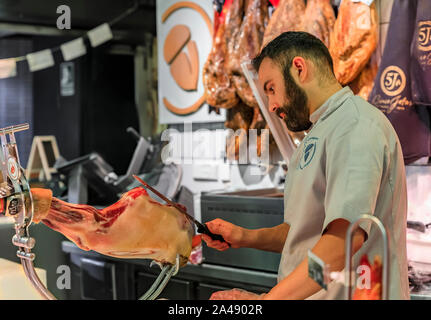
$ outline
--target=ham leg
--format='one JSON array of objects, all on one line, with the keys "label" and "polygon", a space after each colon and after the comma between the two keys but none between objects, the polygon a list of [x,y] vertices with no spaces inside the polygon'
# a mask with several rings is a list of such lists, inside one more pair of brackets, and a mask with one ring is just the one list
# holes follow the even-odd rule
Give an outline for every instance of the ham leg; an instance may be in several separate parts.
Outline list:
[{"label": "ham leg", "polygon": [[335,22],[333,32],[330,38],[330,53],[333,59],[334,65],[334,70],[337,80],[343,85],[347,84],[356,78],[368,62],[376,48],[378,36],[378,20],[376,7],[374,2],[369,6],[361,2],[354,2],[351,0],[343,0],[339,8],[338,16]]},{"label": "ham leg", "polygon": [[222,13],[223,18],[215,34],[213,41],[213,45],[203,69],[203,85],[207,103],[212,106],[229,109],[237,105],[239,101],[229,70],[227,66],[229,59],[229,46],[232,46],[232,40],[238,32],[242,17],[242,2],[236,1],[226,3]]},{"label": "ham leg", "polygon": [[271,41],[277,37],[284,32],[291,31],[300,31],[302,24],[301,20],[304,14],[305,10],[305,5],[303,0],[281,0],[279,4],[270,19],[267,27],[265,31],[263,39],[262,48],[263,48]]},{"label": "ham leg", "polygon": [[247,133],[253,118],[253,109],[249,107],[242,103],[239,103],[237,106],[227,111],[227,119],[225,123],[225,127],[231,129],[235,132],[240,129],[243,129],[238,136],[233,135],[227,138],[226,153],[228,159],[233,160],[239,160],[240,150],[247,150]]},{"label": "ham leg", "polygon": [[268,19],[267,0],[250,0],[247,7],[246,6],[245,16],[242,23],[238,38],[236,42],[235,50],[232,51],[229,67],[236,90],[237,94],[244,103],[251,107],[259,107],[253,93],[242,71],[241,64],[254,58],[259,53]]},{"label": "ham leg", "polygon": [[32,188],[34,208],[33,222],[37,223],[41,222],[64,235],[83,250],[93,250],[102,254],[119,258],[151,259],[164,264],[174,264],[178,253],[181,257],[180,265],[186,264],[192,248],[193,226],[186,216],[172,206],[160,204],[151,198],[144,188],[138,187],[124,194],[118,202],[104,209],[99,210],[89,205],[70,204],[53,197],[51,190]]}]

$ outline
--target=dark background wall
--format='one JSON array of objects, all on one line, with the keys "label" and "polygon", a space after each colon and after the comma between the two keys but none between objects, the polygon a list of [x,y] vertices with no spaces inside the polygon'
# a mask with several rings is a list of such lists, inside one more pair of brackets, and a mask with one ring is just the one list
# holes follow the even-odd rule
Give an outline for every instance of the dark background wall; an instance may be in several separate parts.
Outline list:
[{"label": "dark background wall", "polygon": [[81,115],[82,126],[81,149],[83,154],[93,151],[99,152],[114,168],[116,173],[122,174],[126,171],[137,142],[126,131],[127,127],[131,126],[139,132],[138,115],[134,98],[134,57],[129,55],[120,55],[108,54],[102,50],[93,50],[89,56],[88,66],[83,77],[85,100],[82,105],[83,109]]},{"label": "dark background wall", "polygon": [[[30,147],[33,135],[33,93],[32,89],[33,85],[33,78],[31,74],[28,70],[28,66],[23,63],[17,63],[17,76],[12,78],[4,79],[0,79],[0,128],[23,123],[29,123],[30,130],[20,132],[15,135],[19,148],[19,153],[21,165],[26,166],[27,161],[30,151]],[[18,37],[14,39],[4,40],[0,40],[0,59],[4,58],[17,57],[24,55],[33,50],[33,43],[31,39],[24,37]]]},{"label": "dark background wall", "polygon": [[[71,96],[62,96],[60,92],[60,65],[63,61],[60,52],[56,52],[54,56],[56,63],[53,67],[33,73],[34,121],[34,135],[55,135],[58,143],[61,155],[68,161],[94,151],[100,153],[118,174],[125,173],[136,143],[126,132],[128,125],[138,129],[138,118],[134,100],[134,63],[132,55],[124,55],[112,54],[108,52],[109,44],[98,48],[88,50],[88,54],[73,61],[75,74],[75,94]],[[33,37],[34,51],[57,47],[69,39],[50,37]]]},{"label": "dark background wall", "polygon": [[[67,159],[72,159],[78,157],[81,153],[80,137],[81,135],[81,114],[82,104],[84,100],[82,94],[82,83],[81,79],[88,57],[86,56],[74,61],[75,71],[75,95],[68,97],[62,97],[60,94],[60,64],[62,60],[59,54],[55,52],[55,66],[32,73],[34,83],[33,87],[34,107],[34,135],[55,135],[58,143],[61,155]],[[48,37],[33,37],[34,51],[38,51],[48,48],[52,48],[68,40],[64,38]]]}]

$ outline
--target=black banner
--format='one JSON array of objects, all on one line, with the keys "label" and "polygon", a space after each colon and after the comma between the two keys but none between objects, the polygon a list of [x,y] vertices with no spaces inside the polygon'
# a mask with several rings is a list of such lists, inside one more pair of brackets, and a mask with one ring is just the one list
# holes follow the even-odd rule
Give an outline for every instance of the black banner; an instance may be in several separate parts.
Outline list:
[{"label": "black banner", "polygon": [[418,0],[415,28],[411,49],[411,54],[412,58],[411,63],[412,91],[412,96],[414,104],[426,105],[431,107],[431,0]]},{"label": "black banner", "polygon": [[375,79],[374,86],[369,98],[369,102],[385,113],[395,129],[399,138],[403,152],[405,163],[408,164],[421,158],[430,156],[431,138],[429,112],[428,108],[421,105],[415,105],[412,98],[411,81],[411,75],[410,71],[411,65],[410,45],[414,34],[418,0],[395,0],[392,9],[390,23],[382,59],[380,64],[378,73]]},{"label": "black banner", "polygon": [[387,318],[393,312],[412,310],[417,314],[421,314],[429,309],[429,301],[424,300],[408,301],[191,301],[185,300],[145,301],[78,301],[0,301],[0,307],[4,310],[30,310],[32,317],[54,318],[73,317],[96,319],[111,319],[119,317],[151,319],[262,319],[293,319],[302,318],[307,319],[312,316],[335,319],[348,318],[354,314],[360,318],[373,319],[378,317]]}]

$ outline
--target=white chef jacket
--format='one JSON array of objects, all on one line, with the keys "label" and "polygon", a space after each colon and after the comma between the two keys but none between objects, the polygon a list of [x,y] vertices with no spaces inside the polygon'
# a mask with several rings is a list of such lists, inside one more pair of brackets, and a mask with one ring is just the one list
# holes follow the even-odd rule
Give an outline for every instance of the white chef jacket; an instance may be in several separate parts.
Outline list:
[{"label": "white chef jacket", "polygon": [[[388,230],[390,251],[389,299],[409,299],[406,248],[406,227],[407,199],[405,171],[402,152],[398,138],[392,126],[383,113],[360,97],[353,94],[349,87],[345,87],[333,95],[311,115],[312,128],[291,157],[285,184],[284,197],[284,222],[291,226],[282,252],[278,275],[278,282],[290,274],[307,256],[307,252],[315,246],[329,223],[340,218],[352,222],[362,214],[371,214],[379,218]],[[381,235],[377,227],[362,222],[361,227],[367,234],[367,238],[362,247],[354,256],[353,266],[357,266],[358,260],[366,252],[372,264],[375,254],[383,255]],[[344,299],[344,286],[334,281],[329,284],[327,291],[322,289],[309,299]]]}]

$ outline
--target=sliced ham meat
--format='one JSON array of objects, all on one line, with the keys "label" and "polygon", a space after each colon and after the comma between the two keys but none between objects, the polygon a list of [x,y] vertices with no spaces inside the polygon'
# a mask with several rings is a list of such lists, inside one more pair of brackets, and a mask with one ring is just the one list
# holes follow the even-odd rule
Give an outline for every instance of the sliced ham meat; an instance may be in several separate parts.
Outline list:
[{"label": "sliced ham meat", "polygon": [[304,18],[302,22],[302,30],[311,34],[319,38],[329,49],[330,41],[330,35],[333,29],[335,22],[335,14],[332,6],[329,0],[308,0],[307,5],[305,11]]},{"label": "sliced ham meat", "polygon": [[252,60],[259,53],[261,46],[265,29],[268,23],[268,9],[267,0],[248,0],[248,4],[246,8],[245,15],[243,20],[241,26],[235,49],[232,53],[232,58],[229,66],[237,94],[245,104],[251,107],[258,107],[256,99],[243,73],[241,66],[242,63]]},{"label": "sliced ham meat", "polygon": [[227,108],[231,108],[237,105],[239,101],[234,85],[232,81],[230,72],[227,65],[229,57],[228,49],[232,40],[239,31],[242,15],[242,1],[237,1],[227,0],[223,9],[218,27],[213,40],[213,45],[203,69],[203,84],[207,103],[214,107]]},{"label": "sliced ham meat", "polygon": [[138,187],[124,194],[118,202],[104,209],[99,210],[87,205],[70,204],[53,197],[51,190],[32,188],[34,208],[33,222],[37,223],[42,222],[50,228],[63,234],[80,248],[84,250],[93,250],[102,254],[119,258],[151,259],[164,264],[175,264],[177,254],[180,255],[181,265],[186,264],[192,248],[193,226],[187,217],[172,206],[162,205],[151,198],[144,188]]},{"label": "sliced ham meat", "polygon": [[378,37],[378,18],[374,1],[370,6],[361,2],[354,2],[351,0],[343,0],[340,5],[337,18],[335,22],[333,33],[330,38],[330,51],[334,64],[334,70],[337,80],[343,85],[350,83],[358,76],[369,60],[377,45]]},{"label": "sliced ham meat", "polygon": [[291,31],[300,31],[302,26],[301,20],[304,15],[305,11],[305,5],[303,0],[281,0],[275,10],[270,19],[263,38],[262,48],[264,47],[271,41],[284,32]]}]

